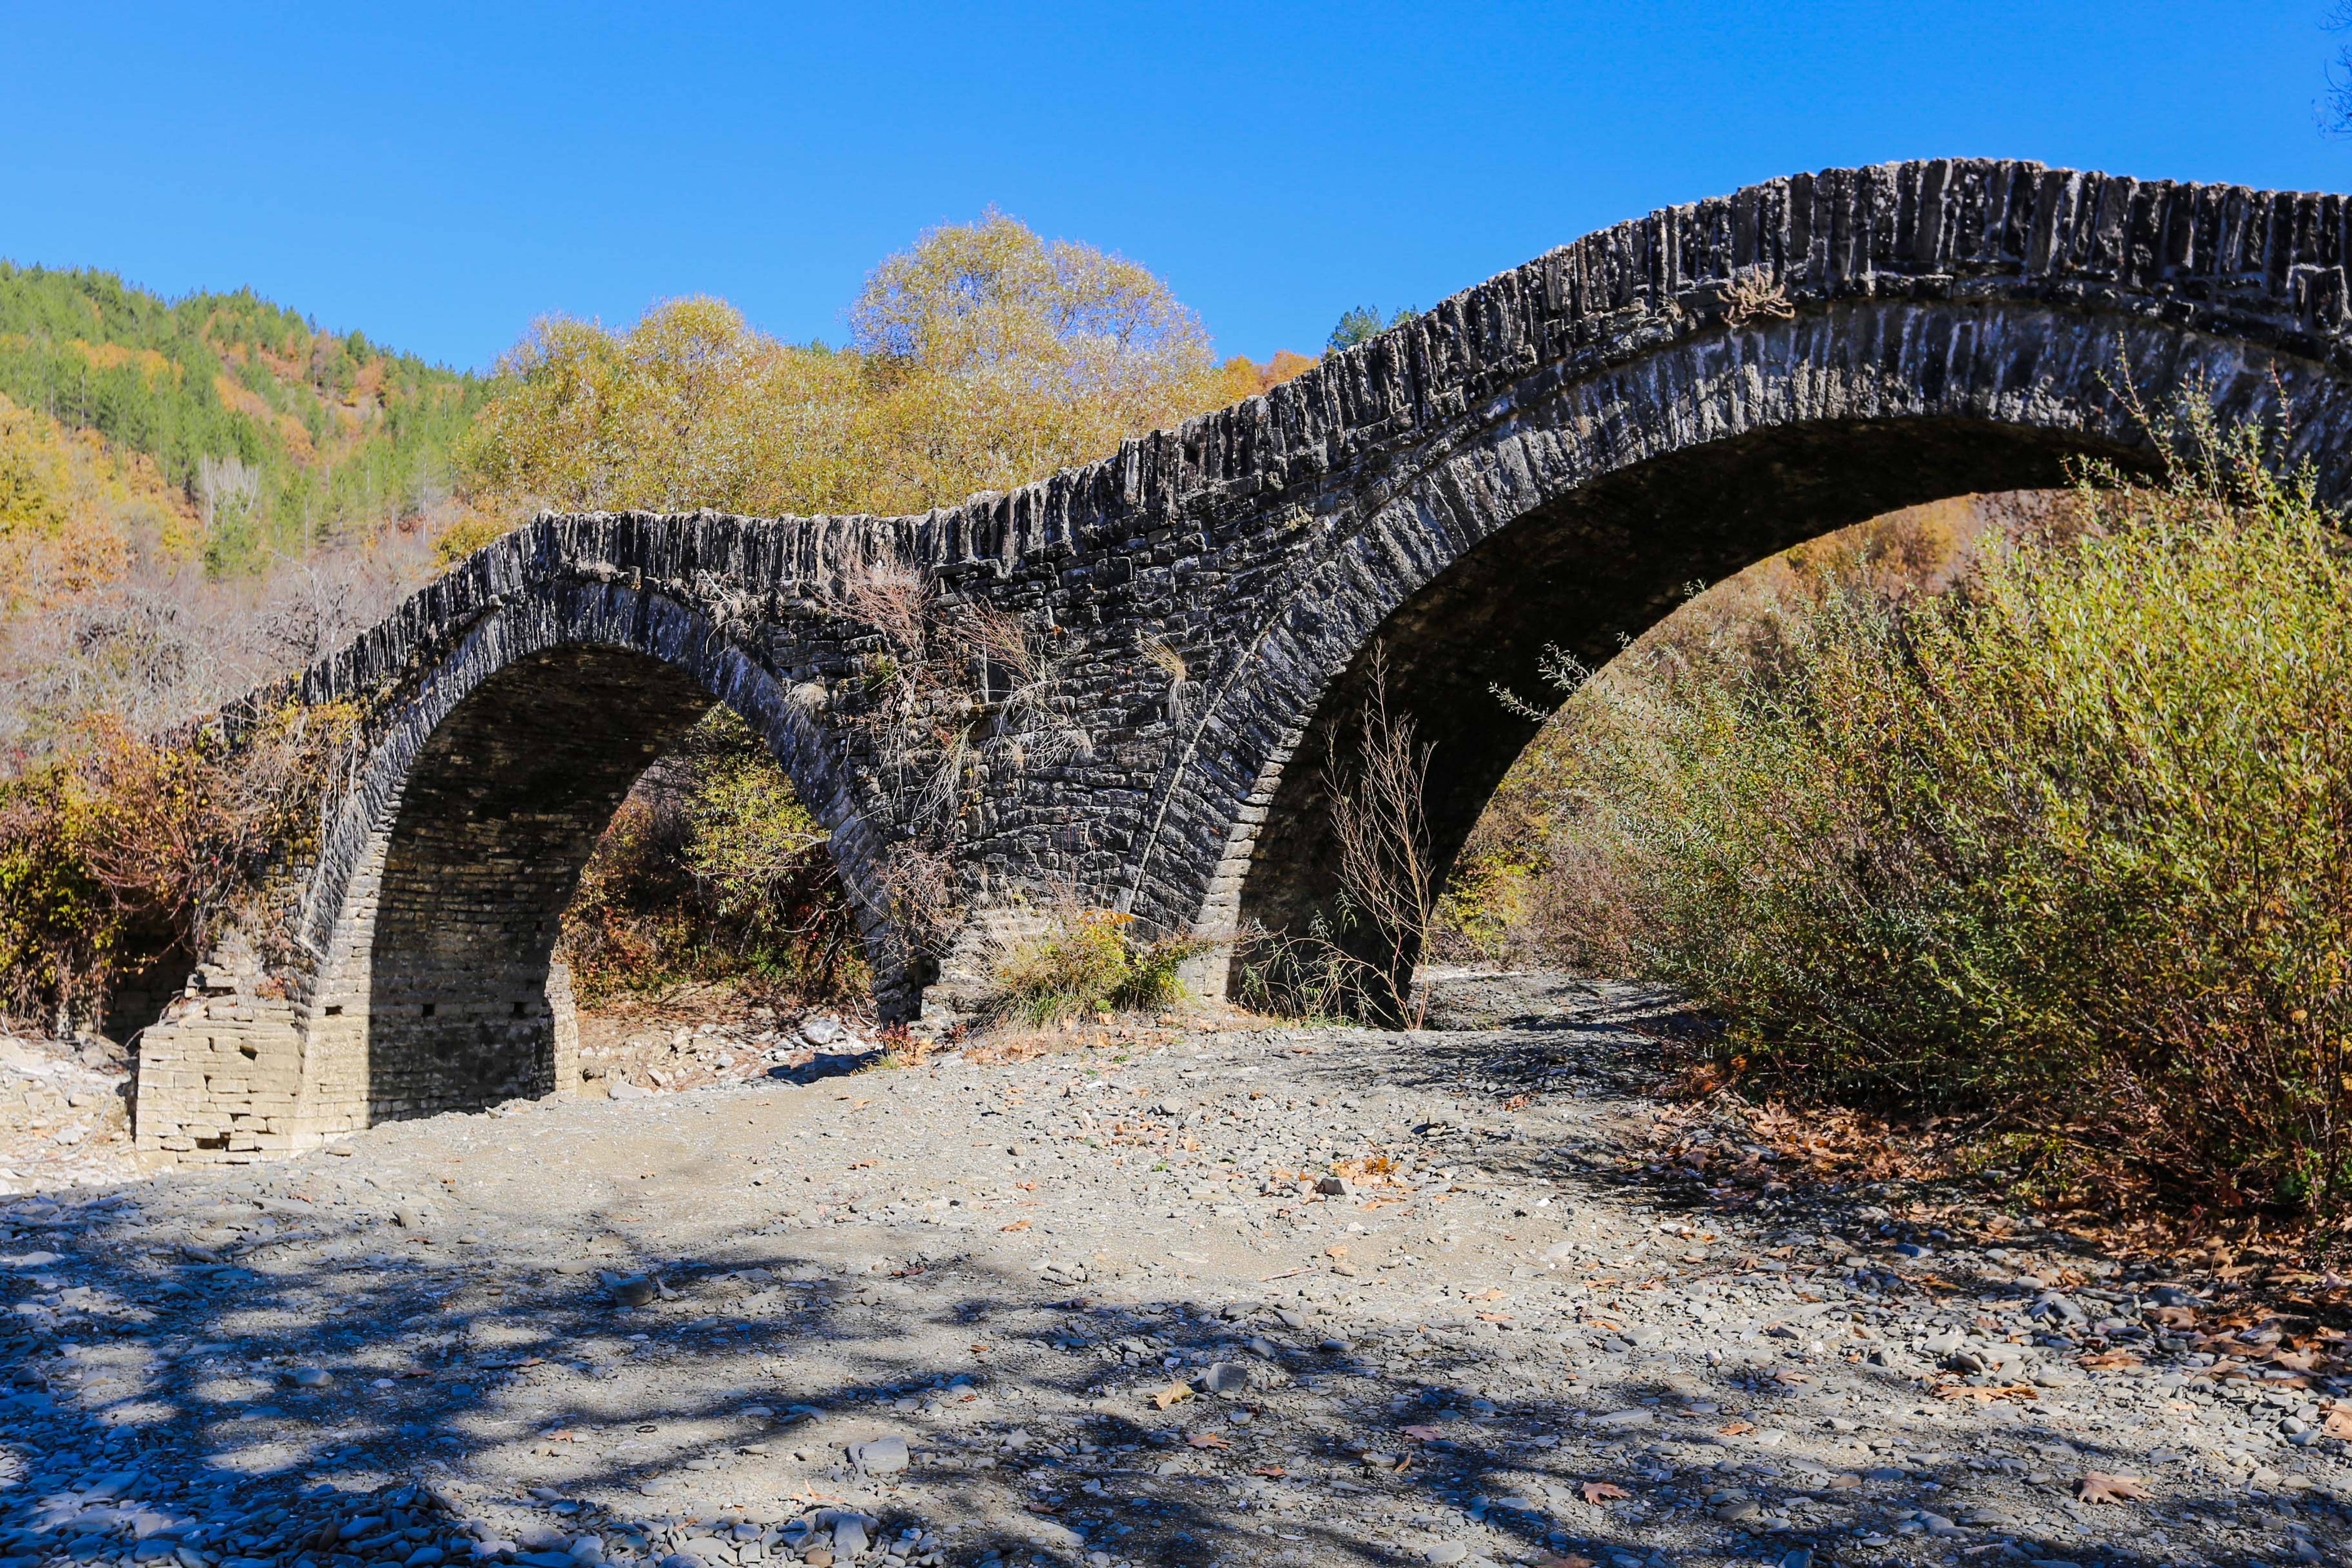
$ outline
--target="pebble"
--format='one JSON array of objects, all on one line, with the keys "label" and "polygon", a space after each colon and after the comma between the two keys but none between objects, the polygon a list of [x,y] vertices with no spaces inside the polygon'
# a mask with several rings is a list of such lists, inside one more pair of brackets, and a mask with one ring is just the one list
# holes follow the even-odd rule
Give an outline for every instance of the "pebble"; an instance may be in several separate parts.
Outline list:
[{"label": "pebble", "polygon": [[1250,1384],[1249,1370],[1241,1364],[1228,1362],[1218,1362],[1207,1368],[1199,1380],[1200,1385],[1204,1392],[1220,1395],[1232,1395],[1245,1392]]},{"label": "pebble", "polygon": [[[1721,1202],[1621,1175],[1611,1131],[1654,1107],[1611,1078],[1646,1070],[1628,1037],[1584,1025],[1466,1039],[1298,1030],[802,1080],[382,1126],[310,1157],[138,1184],[116,1211],[0,1198],[0,1424],[29,1470],[0,1491],[0,1564],[57,1567],[101,1515],[152,1542],[146,1568],[329,1568],[322,1528],[366,1568],[655,1563],[727,1568],[782,1559],[878,1568],[1216,1561],[1339,1532],[1447,1565],[1579,1554],[1627,1567],[1718,1559],[1813,1568],[1804,1542],[1862,1552],[1902,1528],[1932,1551],[2057,1541],[2081,1560],[2128,1557],[2198,1467],[2277,1497],[2352,1497],[2341,1444],[2319,1426],[2335,1388],[2228,1398],[2139,1311],[2219,1298],[2099,1272],[2062,1241],[2017,1237],[1996,1273],[1963,1237],[1909,1237],[1895,1189],[1824,1200],[1734,1185]],[[2082,1510],[2070,1484],[2091,1467],[2159,1477],[2158,1503]],[[2343,1560],[2332,1501],[2268,1560]],[[2032,1404],[1938,1401],[1934,1389],[1991,1377],[2043,1388]],[[2096,1330],[2151,1364],[2149,1378],[2074,1368]],[[2221,1532],[2168,1521],[2177,1549],[2205,1561],[2242,1561]],[[466,1491],[463,1516],[404,1489],[429,1473]],[[1935,1260],[1935,1291],[1897,1270],[1904,1246]],[[2153,1449],[2157,1400],[2196,1409]],[[1402,1177],[1336,1176],[1392,1153]],[[1633,1494],[1594,1508],[1579,1489],[1595,1479]],[[898,1431],[857,1430],[857,1413],[886,1412]],[[475,1248],[419,1245],[435,1224]],[[787,1497],[837,1500],[796,1515]]]},{"label": "pebble", "polygon": [[871,1474],[895,1474],[908,1468],[910,1455],[908,1440],[902,1436],[888,1435],[850,1445],[848,1451],[852,1462],[860,1469]]}]

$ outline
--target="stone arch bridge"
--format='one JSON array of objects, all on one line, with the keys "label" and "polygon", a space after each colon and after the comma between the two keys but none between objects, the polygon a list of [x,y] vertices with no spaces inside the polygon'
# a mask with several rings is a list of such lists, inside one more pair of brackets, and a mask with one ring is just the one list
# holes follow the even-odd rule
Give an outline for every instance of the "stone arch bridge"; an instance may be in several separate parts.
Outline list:
[{"label": "stone arch bridge", "polygon": [[[2116,394],[2124,375],[2151,402],[2190,389],[2232,417],[2281,418],[2337,497],[2352,428],[2347,198],[2128,179],[2011,162],[1930,161],[1797,175],[1617,225],[1485,282],[1266,395],[1132,442],[1096,464],[917,518],[549,515],[483,550],[271,700],[360,704],[366,738],[322,816],[318,848],[287,870],[292,960],[212,962],[142,1040],[136,1110],[140,1143],[217,1159],[301,1146],[379,1119],[472,1106],[575,1083],[567,993],[550,945],[589,848],[639,771],[717,702],[762,735],[828,829],[891,1018],[971,978],[978,931],[1061,889],[1170,932],[1293,927],[1333,890],[1320,757],[1360,705],[1372,648],[1383,649],[1391,700],[1436,747],[1428,806],[1438,851],[1449,859],[1534,726],[1489,697],[1492,682],[1532,691],[1547,642],[1599,661],[1677,604],[1682,588],[1880,511],[1957,494],[2053,485],[2077,455],[2145,459],[2145,437]],[[935,616],[1020,626],[1034,658],[966,648],[918,707],[916,755],[889,719],[908,649],[856,604],[881,564],[928,583]],[[961,928],[908,936],[908,866],[945,872]]]}]

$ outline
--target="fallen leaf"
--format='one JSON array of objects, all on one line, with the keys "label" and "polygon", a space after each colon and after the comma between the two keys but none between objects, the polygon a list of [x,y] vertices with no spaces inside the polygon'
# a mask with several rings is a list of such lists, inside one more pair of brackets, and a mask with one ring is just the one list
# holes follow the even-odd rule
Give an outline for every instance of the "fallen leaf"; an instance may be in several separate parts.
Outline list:
[{"label": "fallen leaf", "polygon": [[2329,1413],[2323,1422],[2322,1429],[2326,1436],[2338,1439],[2352,1437],[2352,1408],[2339,1408]]},{"label": "fallen leaf", "polygon": [[1490,1289],[1484,1292],[1469,1296],[1466,1300],[1488,1301],[1499,1300],[1505,1298],[1506,1292],[1499,1289]]},{"label": "fallen leaf", "polygon": [[1326,1248],[1327,1256],[1335,1258],[1345,1258],[1349,1254],[1349,1248],[1344,1245],[1336,1245]]},{"label": "fallen leaf", "polygon": [[1192,1396],[1194,1392],[1187,1383],[1176,1382],[1152,1394],[1150,1397],[1157,1408],[1164,1411]]},{"label": "fallen leaf", "polygon": [[2316,1370],[2316,1363],[2320,1358],[2315,1352],[2291,1352],[2281,1350],[2274,1350],[2271,1358],[2275,1363],[2296,1373],[2308,1373]]},{"label": "fallen leaf", "polygon": [[1540,1560],[1536,1568],[1596,1568],[1593,1560],[1576,1554],[1571,1553],[1567,1555],[1549,1557]]},{"label": "fallen leaf", "polygon": [[1421,1442],[1436,1441],[1444,1436],[1444,1428],[1431,1425],[1410,1425],[1402,1428],[1403,1435]]},{"label": "fallen leaf", "polygon": [[1475,1315],[1479,1321],[1498,1324],[1509,1324],[1515,1321],[1511,1316],[1494,1312],[1480,1312]]},{"label": "fallen leaf", "polygon": [[1588,1504],[1598,1505],[1610,1500],[1626,1499],[1632,1495],[1629,1491],[1612,1483],[1586,1479],[1580,1486],[1581,1494]]},{"label": "fallen leaf", "polygon": [[1023,1218],[999,1227],[1003,1231],[1021,1231],[1030,1228],[1032,1222],[1029,1218]]},{"label": "fallen leaf", "polygon": [[1212,1433],[1194,1433],[1188,1435],[1186,1441],[1190,1447],[1205,1449],[1223,1449],[1230,1447],[1230,1444],[1223,1436]]},{"label": "fallen leaf", "polygon": [[1937,1389],[1937,1397],[1947,1399],[1971,1399],[1986,1403],[2006,1400],[2022,1402],[2038,1399],[2038,1393],[2032,1385],[2021,1384],[2013,1385],[1975,1386],[1961,1384],[1947,1384]]},{"label": "fallen leaf", "polygon": [[2092,1471],[2086,1473],[2077,1484],[2077,1496],[2086,1503],[2119,1504],[2126,1501],[2146,1500],[2150,1496],[2138,1479]]},{"label": "fallen leaf", "polygon": [[1742,1435],[1755,1430],[1753,1425],[1743,1420],[1735,1420],[1718,1428],[1719,1435],[1729,1436]]},{"label": "fallen leaf", "polygon": [[2086,1368],[2104,1369],[2131,1366],[2141,1364],[2138,1358],[2128,1352],[2121,1350],[2112,1350],[2078,1358],[2080,1364]]},{"label": "fallen leaf", "polygon": [[1286,1469],[1280,1467],[1254,1467],[1250,1473],[1258,1476],[1276,1479],[1284,1479],[1286,1475]]}]

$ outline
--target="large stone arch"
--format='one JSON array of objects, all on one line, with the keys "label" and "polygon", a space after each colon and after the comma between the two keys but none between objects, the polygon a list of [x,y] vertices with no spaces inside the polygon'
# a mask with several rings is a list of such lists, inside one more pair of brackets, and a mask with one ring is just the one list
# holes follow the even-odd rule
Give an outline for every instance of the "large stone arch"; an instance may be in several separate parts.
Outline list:
[{"label": "large stone arch", "polygon": [[1903,506],[1969,492],[2043,488],[2066,482],[2076,457],[2144,467],[2155,458],[2139,413],[2185,395],[2210,401],[2224,419],[2284,423],[2289,458],[2315,461],[2336,493],[2352,479],[2352,384],[2315,360],[2134,314],[2011,300],[1979,302],[1825,301],[1773,320],[1679,339],[1583,379],[1546,379],[1498,401],[1504,417],[1422,452],[1355,502],[1349,519],[1301,566],[1209,700],[1166,793],[1229,826],[1214,854],[1177,835],[1143,845],[1129,904],[1157,922],[1224,939],[1248,925],[1295,932],[1338,891],[1325,761],[1348,752],[1378,652],[1391,701],[1434,745],[1427,807],[1437,859],[1449,866],[1502,776],[1539,726],[1496,700],[1494,686],[1540,695],[1539,657],[1549,643],[1598,665],[1704,584],[1804,540]]}]

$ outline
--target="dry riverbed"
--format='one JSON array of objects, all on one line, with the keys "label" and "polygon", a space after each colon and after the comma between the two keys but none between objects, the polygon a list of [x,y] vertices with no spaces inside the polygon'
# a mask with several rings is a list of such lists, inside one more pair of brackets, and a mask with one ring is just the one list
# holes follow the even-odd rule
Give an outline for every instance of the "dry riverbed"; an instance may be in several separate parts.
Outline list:
[{"label": "dry riverbed", "polygon": [[687,1072],[674,1029],[611,1058],[635,1091],[392,1125],[293,1161],[0,1198],[0,1563],[247,1568],[629,1563],[2223,1563],[2338,1561],[2351,1488],[2327,1354],[2293,1349],[2307,1321],[2227,1319],[2208,1281],[2124,1269],[2029,1226],[1998,1245],[1906,1228],[1894,1194],[1640,1170],[1655,1123],[1638,993],[1524,982],[1484,1011],[1455,997],[1435,1013],[1472,1032],[1172,1031],[1003,1062],[943,1051],[921,1066],[884,1067],[853,1033],[764,1026],[713,1044],[726,1068]]}]

